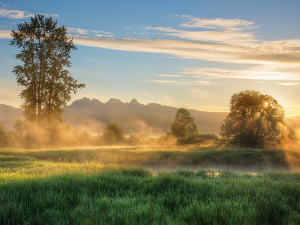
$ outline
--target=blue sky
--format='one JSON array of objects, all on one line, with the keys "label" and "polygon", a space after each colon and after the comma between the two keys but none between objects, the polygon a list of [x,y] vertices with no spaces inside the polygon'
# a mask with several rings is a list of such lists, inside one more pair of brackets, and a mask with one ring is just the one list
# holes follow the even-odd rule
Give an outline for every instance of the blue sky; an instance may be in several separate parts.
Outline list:
[{"label": "blue sky", "polygon": [[8,1],[0,0],[0,103],[11,105],[18,107],[22,102],[18,96],[21,90],[16,84],[15,76],[11,72],[14,66],[19,63],[14,57],[19,50],[9,44],[11,30],[17,28],[17,24],[24,21],[29,21],[32,15],[41,14],[52,17],[68,28],[68,33],[78,48],[71,56],[72,67],[69,72],[79,81],[88,85],[73,96],[72,101],[83,97],[96,98],[104,102],[111,98],[118,98],[126,102],[134,98],[145,104],[153,102],[171,106],[189,108],[208,111],[228,111],[230,97],[237,92],[245,90],[256,90],[274,97],[285,109],[287,115],[300,114],[299,90],[300,84],[300,0],[282,1],[232,1],[228,0],[186,1],[110,1]]}]

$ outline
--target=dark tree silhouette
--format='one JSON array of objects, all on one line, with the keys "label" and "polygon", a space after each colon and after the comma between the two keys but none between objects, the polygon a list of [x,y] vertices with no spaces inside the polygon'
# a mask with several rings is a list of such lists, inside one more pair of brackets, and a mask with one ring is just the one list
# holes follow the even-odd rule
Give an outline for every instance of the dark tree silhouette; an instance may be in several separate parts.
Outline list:
[{"label": "dark tree silhouette", "polygon": [[62,108],[71,98],[71,92],[77,93],[77,90],[86,86],[83,84],[78,84],[76,80],[71,77],[67,69],[72,65],[69,60],[71,51],[75,50],[76,48],[72,40],[66,34],[66,27],[57,25],[57,21],[55,21],[51,18],[46,18],[42,15],[38,15],[32,18],[30,23],[25,22],[18,24],[18,30],[13,30],[11,34],[13,38],[10,44],[21,49],[20,53],[16,54],[16,58],[22,61],[23,64],[15,66],[13,71],[16,76],[18,85],[25,87],[21,92],[20,96],[24,101],[22,108],[28,121],[35,121],[39,123],[44,120],[49,121],[50,119],[61,120]]},{"label": "dark tree silhouette", "polygon": [[0,147],[7,147],[7,136],[2,125],[0,123]]},{"label": "dark tree silhouette", "polygon": [[171,125],[171,133],[178,138],[179,143],[189,143],[194,140],[194,139],[198,133],[198,130],[193,117],[191,115],[186,109],[182,108],[181,108],[177,110],[174,122]]},{"label": "dark tree silhouette", "polygon": [[268,95],[264,95],[256,91],[248,91],[243,91],[233,95],[230,102],[230,112],[221,127],[221,136],[227,140],[231,144],[243,147],[273,147],[279,144],[282,138],[291,134],[284,122],[284,115],[285,115],[283,107],[272,97]]},{"label": "dark tree silhouette", "polygon": [[104,141],[108,144],[113,144],[120,143],[124,141],[124,133],[121,127],[118,125],[114,123],[111,123],[107,125],[104,130],[103,137]]}]

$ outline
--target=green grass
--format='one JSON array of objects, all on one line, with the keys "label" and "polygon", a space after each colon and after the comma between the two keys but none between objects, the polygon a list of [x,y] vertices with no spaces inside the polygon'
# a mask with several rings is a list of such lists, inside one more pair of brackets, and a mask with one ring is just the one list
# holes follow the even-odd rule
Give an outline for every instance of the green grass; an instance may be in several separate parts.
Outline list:
[{"label": "green grass", "polygon": [[[215,150],[182,148],[161,150],[161,154],[156,156],[157,149],[132,149],[104,148],[106,149],[35,150],[0,150],[0,224],[300,224],[300,173],[278,173],[272,172],[253,175],[226,171],[196,170],[178,169],[172,172],[152,171],[141,168],[126,167],[122,164],[108,165],[95,156],[99,157],[98,152],[103,150],[106,156],[116,155],[122,151],[132,157],[136,155],[144,155],[137,166],[148,165],[150,159],[155,160],[159,159],[159,163],[153,161],[153,165],[159,165],[163,162],[169,162],[173,160],[190,160],[182,162],[192,162],[189,157],[199,157],[197,162],[202,158],[218,161],[224,156]],[[234,158],[235,150],[227,150]],[[83,151],[87,151],[86,158],[82,158]],[[251,153],[251,150],[244,150],[242,154]],[[252,150],[254,155],[263,152]],[[180,164],[176,161],[178,168]]]},{"label": "green grass", "polygon": [[0,149],[0,162],[2,157],[21,157],[20,160],[24,157],[28,160],[32,158],[45,161],[58,162],[67,162],[86,163],[93,162],[103,164],[111,164],[127,166],[151,167],[155,168],[164,167],[202,167],[213,168],[214,166],[225,169],[244,168],[248,167],[256,172],[272,170],[295,170],[300,168],[300,153],[291,151],[260,149],[227,149],[219,150],[214,147],[180,147],[177,146],[168,148],[164,147],[109,147],[78,149],[56,149],[34,150],[16,150]]}]

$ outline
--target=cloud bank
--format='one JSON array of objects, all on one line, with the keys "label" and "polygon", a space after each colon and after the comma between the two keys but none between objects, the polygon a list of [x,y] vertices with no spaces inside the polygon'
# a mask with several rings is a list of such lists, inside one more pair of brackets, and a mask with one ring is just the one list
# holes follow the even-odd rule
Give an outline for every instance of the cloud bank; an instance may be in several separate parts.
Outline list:
[{"label": "cloud bank", "polygon": [[[177,78],[184,76],[204,77],[209,79],[224,78],[252,79],[263,80],[300,80],[300,39],[295,39],[271,41],[263,41],[258,39],[251,30],[256,28],[254,22],[238,19],[226,19],[220,18],[208,19],[186,16],[176,16],[182,21],[178,24],[178,28],[166,27],[140,27],[141,32],[147,31],[147,38],[129,38],[123,37],[117,38],[110,32],[77,28],[68,28],[69,35],[74,38],[74,43],[78,45],[132,52],[139,52],[156,53],[174,57],[237,64],[248,64],[249,68],[242,70],[235,70],[212,68],[189,68],[185,74],[165,74],[160,76]],[[31,14],[21,11],[1,9],[0,15],[15,18],[29,17]],[[151,82],[170,83],[175,83],[180,84],[189,82],[183,82],[176,80],[154,80]],[[0,30],[0,38],[10,38],[10,31],[4,30]],[[202,81],[198,84],[207,85],[211,83]]]},{"label": "cloud bank", "polygon": [[[253,32],[248,31],[255,28],[254,22],[237,19],[224,19],[220,18],[212,19],[204,19],[188,16],[180,16],[184,21],[179,24],[179,29],[168,27],[143,27],[140,29],[147,32],[147,36],[151,36],[151,38],[114,38],[92,37],[84,35],[74,36],[74,42],[80,45],[103,48],[125,51],[157,53],[183,58],[196,59],[209,61],[244,64],[260,64],[262,65],[275,63],[284,64],[296,64],[300,63],[300,39],[283,40],[273,41],[262,41],[256,38]],[[174,38],[161,38],[165,36]]]},{"label": "cloud bank", "polygon": [[35,16],[34,15],[28,12],[25,11],[15,10],[2,9],[4,8],[0,9],[0,17],[6,17],[12,19],[21,19],[31,17]]}]

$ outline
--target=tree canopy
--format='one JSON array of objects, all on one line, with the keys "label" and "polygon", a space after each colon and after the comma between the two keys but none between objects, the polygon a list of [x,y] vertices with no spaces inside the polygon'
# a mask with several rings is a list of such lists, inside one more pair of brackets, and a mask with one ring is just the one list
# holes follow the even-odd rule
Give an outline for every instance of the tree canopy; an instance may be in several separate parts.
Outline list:
[{"label": "tree canopy", "polygon": [[289,130],[284,122],[284,115],[285,115],[283,107],[272,97],[268,95],[264,95],[256,91],[251,91],[247,90],[234,94],[230,101],[230,112],[221,127],[221,136],[227,140],[231,144],[244,147],[273,147],[279,144],[282,138],[289,134]]},{"label": "tree canopy", "polygon": [[85,87],[85,84],[78,84],[76,80],[71,76],[66,68],[71,67],[70,58],[70,53],[76,49],[72,39],[67,36],[66,31],[66,27],[57,25],[57,21],[55,21],[51,18],[46,18],[42,15],[38,15],[31,18],[30,23],[24,22],[17,25],[18,30],[13,30],[11,34],[13,38],[9,44],[21,49],[20,53],[16,54],[16,58],[22,61],[22,64],[15,66],[13,72],[16,76],[18,85],[24,87],[20,95],[24,102],[21,107],[24,111],[25,116],[27,120],[39,122],[50,119],[61,120],[62,108],[71,98],[71,93],[76,93],[78,89]]},{"label": "tree canopy", "polygon": [[103,137],[104,141],[108,144],[113,144],[120,143],[124,141],[124,133],[121,127],[118,125],[114,123],[111,123],[107,125],[104,130]]},{"label": "tree canopy", "polygon": [[194,140],[194,139],[198,133],[198,130],[193,117],[191,115],[186,109],[182,108],[179,108],[176,113],[174,122],[171,125],[171,133],[179,139],[177,140],[181,143],[188,143]]}]

